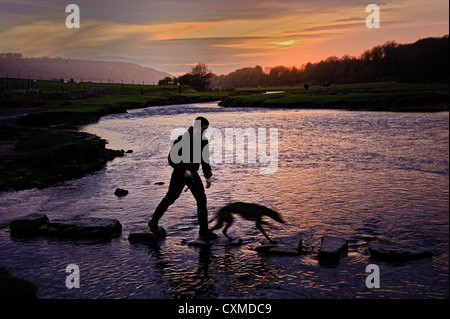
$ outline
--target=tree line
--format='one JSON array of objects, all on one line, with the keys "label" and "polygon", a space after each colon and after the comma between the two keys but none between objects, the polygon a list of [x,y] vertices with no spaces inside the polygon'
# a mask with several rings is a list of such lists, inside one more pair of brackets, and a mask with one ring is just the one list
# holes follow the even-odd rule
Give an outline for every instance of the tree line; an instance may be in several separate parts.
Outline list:
[{"label": "tree line", "polygon": [[160,81],[160,85],[174,84],[189,85],[199,91],[214,89],[230,89],[242,87],[265,87],[311,85],[323,85],[352,83],[388,81],[407,82],[449,82],[449,35],[438,38],[425,38],[411,44],[400,44],[390,41],[365,51],[358,57],[346,55],[340,58],[333,56],[316,63],[308,63],[299,67],[276,66],[264,69],[260,66],[242,68],[228,74],[218,76],[210,72],[206,64],[200,63],[193,67],[191,72],[177,78],[166,78]]}]

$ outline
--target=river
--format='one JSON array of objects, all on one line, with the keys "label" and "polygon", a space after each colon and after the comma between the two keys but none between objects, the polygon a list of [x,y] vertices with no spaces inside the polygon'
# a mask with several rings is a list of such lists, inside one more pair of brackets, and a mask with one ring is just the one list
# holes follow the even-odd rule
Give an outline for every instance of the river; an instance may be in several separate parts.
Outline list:
[{"label": "river", "polygon": [[[0,263],[15,275],[35,282],[39,286],[38,297],[43,298],[377,298],[449,298],[449,113],[416,113],[356,112],[333,110],[229,109],[217,107],[217,102],[130,110],[127,114],[106,115],[98,123],[84,127],[84,131],[95,134],[107,140],[109,148],[134,151],[109,163],[104,170],[42,190],[37,189],[0,193],[0,223],[34,212],[46,213],[50,219],[80,216],[118,219],[123,226],[122,235],[108,241],[44,239],[11,239],[7,228],[0,229]],[[198,231],[195,201],[189,192],[184,193],[169,209],[159,223],[167,229],[167,238],[156,248],[141,244],[130,244],[126,237],[135,226],[145,226],[167,189],[171,171],[166,159],[171,145],[170,135],[174,128],[188,128],[197,115],[204,115],[210,122],[210,131],[225,133],[226,129],[265,129],[268,144],[270,129],[276,129],[278,136],[276,171],[263,175],[260,170],[265,164],[260,161],[238,163],[236,159],[219,156],[213,164],[213,184],[207,191],[209,215],[227,203],[238,201],[253,202],[277,209],[288,223],[265,226],[268,235],[279,241],[296,241],[301,235],[306,253],[299,256],[269,256],[255,252],[254,248],[263,238],[252,222],[239,218],[227,233],[243,239],[244,246],[230,247],[215,245],[208,249],[187,246],[186,242],[195,239]],[[392,263],[369,259],[368,244],[377,240],[388,240],[403,244],[423,246],[433,251],[433,258],[401,263]],[[317,253],[323,235],[341,236],[349,241],[349,252],[336,265],[325,265],[318,262]],[[380,271],[380,288],[367,289],[365,268],[370,264],[378,264]],[[68,289],[65,284],[68,264],[77,264],[80,270],[80,288]],[[121,198],[114,196],[117,186],[129,190],[129,194]],[[251,151],[250,141],[244,146]]]}]

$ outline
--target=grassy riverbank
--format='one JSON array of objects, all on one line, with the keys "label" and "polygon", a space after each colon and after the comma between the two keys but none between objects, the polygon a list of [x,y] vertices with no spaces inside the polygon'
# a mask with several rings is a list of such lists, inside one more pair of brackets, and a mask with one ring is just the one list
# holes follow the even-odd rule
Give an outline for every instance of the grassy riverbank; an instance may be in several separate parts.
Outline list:
[{"label": "grassy riverbank", "polygon": [[340,85],[336,85],[326,88],[316,86],[312,86],[308,88],[288,88],[282,93],[264,95],[242,96],[233,96],[225,98],[219,105],[226,107],[252,107],[275,108],[307,108],[356,110],[421,112],[448,111],[449,105],[448,84],[422,83],[407,84],[403,83],[387,82],[379,83],[367,83]]},{"label": "grassy riverbank", "polygon": [[187,87],[167,86],[148,86],[128,84],[75,83],[69,82],[65,84],[58,81],[40,81],[36,82],[28,80],[10,79],[0,79],[0,85],[4,90],[4,99],[0,103],[0,107],[7,108],[27,107],[35,110],[22,119],[20,123],[36,126],[58,125],[63,126],[77,126],[97,122],[102,115],[126,112],[127,109],[142,108],[151,106],[207,102],[221,100],[234,92],[198,92]]}]

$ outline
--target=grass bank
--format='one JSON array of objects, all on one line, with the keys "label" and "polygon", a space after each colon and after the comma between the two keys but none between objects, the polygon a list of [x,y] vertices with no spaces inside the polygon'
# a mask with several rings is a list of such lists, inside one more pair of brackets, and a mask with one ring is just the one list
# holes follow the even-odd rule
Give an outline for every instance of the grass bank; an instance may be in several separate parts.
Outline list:
[{"label": "grass bank", "polygon": [[[125,155],[124,150],[112,150],[106,148],[106,141],[96,136],[86,133],[71,130],[31,129],[21,126],[16,126],[21,132],[6,138],[2,138],[1,143],[3,147],[0,151],[0,191],[17,190],[35,188],[44,188],[65,181],[81,177],[88,173],[102,169],[108,162],[116,157]],[[6,124],[0,125],[0,130],[5,129]],[[6,153],[3,149],[9,149]]]},{"label": "grass bank", "polygon": [[99,156],[106,143],[105,140],[98,138],[90,138],[79,136],[65,132],[53,132],[51,131],[31,136],[16,143],[15,149],[24,153],[20,160],[27,164],[35,167],[48,168],[54,169],[60,166],[67,168],[71,166],[76,167],[80,165],[91,165]]},{"label": "grass bank", "polygon": [[269,94],[265,95],[241,96],[231,96],[224,99],[219,105],[226,107],[251,107],[274,108],[308,108],[331,109],[365,110],[378,111],[406,111],[423,112],[448,111],[449,105],[448,84],[429,84],[425,83],[419,84],[412,84],[389,82],[384,82],[380,83],[365,83],[357,84],[337,85],[326,88],[315,86],[307,88],[288,88],[282,93]]},{"label": "grass bank", "polygon": [[177,104],[198,103],[214,101],[218,101],[232,94],[249,94],[245,91],[234,92],[198,92],[186,86],[148,86],[132,84],[77,83],[73,82],[64,83],[59,81],[34,81],[22,79],[0,79],[0,85],[2,97],[0,101],[0,108],[23,107],[34,108],[37,112],[32,112],[21,120],[23,125],[46,126],[54,125],[67,126],[78,126],[96,122],[103,116],[107,114],[126,112],[127,109],[139,108]]}]

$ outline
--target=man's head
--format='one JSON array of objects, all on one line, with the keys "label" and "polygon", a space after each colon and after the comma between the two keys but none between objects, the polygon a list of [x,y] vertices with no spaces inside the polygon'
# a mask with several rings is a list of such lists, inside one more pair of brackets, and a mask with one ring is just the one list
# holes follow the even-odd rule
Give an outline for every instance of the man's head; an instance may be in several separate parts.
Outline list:
[{"label": "man's head", "polygon": [[194,121],[194,130],[198,130],[198,128],[201,128],[201,133],[203,136],[203,134],[209,126],[209,122],[205,117],[199,116]]}]

